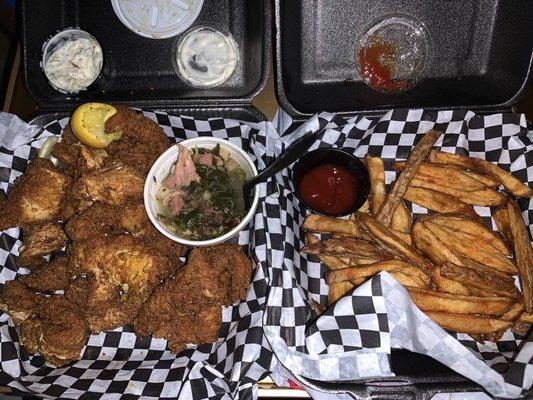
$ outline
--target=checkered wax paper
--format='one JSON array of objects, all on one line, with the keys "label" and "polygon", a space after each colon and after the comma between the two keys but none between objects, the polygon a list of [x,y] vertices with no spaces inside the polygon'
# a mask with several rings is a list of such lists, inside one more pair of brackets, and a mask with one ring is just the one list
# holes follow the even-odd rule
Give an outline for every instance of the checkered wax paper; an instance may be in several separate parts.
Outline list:
[{"label": "checkered wax paper", "polygon": [[[448,334],[415,307],[404,288],[385,272],[375,277],[336,303],[317,318],[313,311],[315,303],[326,304],[328,289],[323,279],[325,268],[314,256],[300,253],[304,236],[300,226],[307,213],[294,195],[289,170],[277,175],[273,194],[265,199],[265,214],[269,219],[267,239],[271,249],[271,286],[265,317],[265,333],[277,358],[283,366],[277,370],[288,379],[300,376],[321,381],[338,381],[392,375],[389,359],[392,348],[401,348],[428,355],[483,386],[491,395],[513,398],[523,395],[533,384],[533,337],[527,339],[514,336],[509,330],[498,343],[480,344],[463,334]],[[328,127],[310,149],[322,147],[340,147],[361,157],[368,153],[385,159],[387,184],[396,178],[391,166],[392,161],[405,159],[425,132],[433,128],[443,132],[436,145],[444,151],[460,153],[489,160],[496,163],[530,185],[533,181],[533,133],[527,131],[524,116],[511,114],[477,115],[468,111],[426,112],[422,110],[393,110],[378,118],[371,119],[361,116],[348,119],[325,113],[316,115],[295,131],[282,115],[278,115],[279,132],[285,132],[271,156],[279,155],[285,146],[305,133]],[[520,204],[526,224],[533,229],[533,201],[521,199]],[[478,207],[476,211],[490,222],[490,209]],[[426,213],[425,209],[412,205],[414,214]]]},{"label": "checkered wax paper", "polygon": [[[62,368],[55,368],[46,363],[40,355],[29,355],[19,340],[18,330],[6,314],[0,313],[0,381],[10,380],[10,387],[48,398],[79,399],[83,398],[98,399],[132,398],[155,399],[225,399],[257,397],[257,382],[271,370],[273,361],[272,353],[263,333],[262,324],[268,286],[267,243],[264,208],[259,208],[253,223],[239,237],[240,244],[245,245],[254,262],[254,275],[246,300],[223,310],[223,320],[219,340],[211,345],[192,346],[177,355],[169,351],[165,340],[136,336],[130,326],[91,336],[80,360]],[[158,112],[143,112],[146,116],[158,122],[173,141],[199,136],[214,136],[227,139],[247,150],[254,159],[263,156],[262,152],[254,153],[253,148],[263,150],[268,132],[273,124],[265,123],[255,125],[227,119],[196,120],[190,117],[177,117]],[[0,147],[0,192],[5,192],[24,171],[28,162],[36,156],[47,137],[60,134],[68,119],[51,122],[40,134],[12,148]],[[20,243],[19,228],[13,228],[0,234],[0,284],[28,271],[17,268],[16,263]],[[258,187],[263,198],[266,185],[262,185]],[[259,167],[264,166],[260,160]]]}]

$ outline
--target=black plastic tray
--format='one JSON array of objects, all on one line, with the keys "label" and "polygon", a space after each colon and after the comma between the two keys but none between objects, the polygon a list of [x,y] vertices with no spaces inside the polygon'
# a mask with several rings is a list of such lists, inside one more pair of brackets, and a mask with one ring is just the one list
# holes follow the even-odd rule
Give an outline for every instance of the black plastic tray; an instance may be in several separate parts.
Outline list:
[{"label": "black plastic tray", "polygon": [[[533,63],[533,2],[526,0],[507,1],[503,0],[449,0],[445,1],[423,0],[408,1],[398,0],[373,1],[369,0],[275,0],[275,47],[276,87],[279,104],[292,116],[300,120],[317,112],[326,111],[348,115],[356,113],[377,114],[381,111],[397,107],[437,109],[464,108],[479,111],[509,110],[524,89]],[[429,35],[429,55],[425,71],[417,85],[399,95],[383,94],[366,85],[360,76],[356,64],[356,44],[359,37],[370,24],[381,17],[393,14],[405,14],[415,18],[424,25]]]},{"label": "black plastic tray", "polygon": [[[173,47],[183,34],[172,38],[156,40],[139,36],[122,24],[115,14],[110,1],[56,0],[20,0],[18,4],[20,31],[23,45],[22,50],[23,81],[28,92],[38,102],[40,109],[57,109],[72,108],[81,103],[89,101],[117,102],[142,107],[157,108],[206,107],[222,105],[226,106],[250,104],[253,97],[265,86],[270,68],[271,26],[271,1],[253,0],[205,0],[201,13],[191,28],[199,26],[209,26],[234,35],[240,50],[240,58],[236,71],[230,79],[218,88],[208,89],[196,89],[181,80],[173,68],[171,60]],[[39,64],[41,59],[43,43],[57,32],[68,27],[78,27],[91,33],[101,44],[104,55],[104,64],[101,76],[85,91],[73,96],[61,94],[51,87]]]}]

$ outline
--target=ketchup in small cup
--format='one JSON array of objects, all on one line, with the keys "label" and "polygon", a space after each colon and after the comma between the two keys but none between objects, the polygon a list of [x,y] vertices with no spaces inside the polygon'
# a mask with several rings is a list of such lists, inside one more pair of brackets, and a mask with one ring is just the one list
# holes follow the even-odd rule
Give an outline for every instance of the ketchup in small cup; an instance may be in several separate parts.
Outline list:
[{"label": "ketchup in small cup", "polygon": [[293,179],[296,195],[305,206],[317,213],[326,215],[337,216],[347,215],[359,209],[367,199],[369,191],[369,178],[366,168],[362,162],[353,155],[343,150],[329,148],[325,149],[319,149],[308,153],[299,160],[293,168]]}]

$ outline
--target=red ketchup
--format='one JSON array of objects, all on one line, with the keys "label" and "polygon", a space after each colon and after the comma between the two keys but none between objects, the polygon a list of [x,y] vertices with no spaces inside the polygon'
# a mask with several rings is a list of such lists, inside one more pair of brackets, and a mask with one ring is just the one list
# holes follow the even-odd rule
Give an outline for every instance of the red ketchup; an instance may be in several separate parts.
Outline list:
[{"label": "red ketchup", "polygon": [[396,51],[393,45],[386,43],[374,43],[373,45],[367,48],[361,48],[359,51],[359,57],[360,71],[363,77],[367,79],[373,87],[379,89],[387,91],[393,91],[403,89],[407,86],[406,80],[391,81],[391,71],[390,66],[384,64],[382,60],[387,60],[390,62],[396,58]]},{"label": "red ketchup", "polygon": [[304,176],[299,184],[299,192],[302,198],[310,207],[319,212],[332,215],[341,214],[350,210],[354,205],[357,197],[356,178],[345,168],[340,166],[329,164],[324,164],[313,169]]}]

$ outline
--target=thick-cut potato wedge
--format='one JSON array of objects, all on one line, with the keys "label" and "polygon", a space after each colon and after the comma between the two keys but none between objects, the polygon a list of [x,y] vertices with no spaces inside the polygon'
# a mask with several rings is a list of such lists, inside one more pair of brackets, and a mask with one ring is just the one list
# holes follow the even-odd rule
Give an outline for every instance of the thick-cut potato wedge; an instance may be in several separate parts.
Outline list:
[{"label": "thick-cut potato wedge", "polygon": [[[361,212],[367,213],[370,209],[370,202],[368,198],[359,209],[358,211]],[[352,217],[353,213],[352,215],[349,217]],[[352,219],[354,218],[349,218]]]},{"label": "thick-cut potato wedge", "polygon": [[305,219],[301,228],[309,232],[328,234],[345,234],[351,237],[359,237],[356,225],[353,221],[331,217],[323,216],[315,214],[309,214]]},{"label": "thick-cut potato wedge", "polygon": [[473,236],[459,231],[455,231],[430,221],[423,222],[434,235],[454,252],[462,254],[468,258],[472,259],[487,266],[502,272],[511,274],[515,274],[517,270],[513,262],[492,246]]},{"label": "thick-cut potato wedge", "polygon": [[479,181],[485,185],[485,186],[493,188],[496,188],[500,186],[500,182],[489,176],[489,175],[472,171],[465,170],[461,167],[457,166],[449,166],[455,168],[461,171],[465,174]]},{"label": "thick-cut potato wedge", "polygon": [[403,198],[413,178],[416,174],[420,165],[428,156],[433,146],[442,133],[432,129],[422,138],[414,148],[408,158],[404,169],[400,174],[394,186],[387,195],[383,204],[376,216],[377,220],[387,228],[391,227],[392,218]]},{"label": "thick-cut potato wedge", "polygon": [[402,232],[397,230],[391,229],[392,232],[406,243],[412,246],[412,238],[410,234],[405,232]]},{"label": "thick-cut potato wedge", "polygon": [[526,337],[531,329],[531,324],[517,322],[512,328],[512,332],[517,335],[521,336]]},{"label": "thick-cut potato wedge", "polygon": [[522,291],[524,298],[524,304],[527,312],[533,313],[533,251],[528,233],[521,213],[517,205],[514,201],[509,201],[508,206],[508,213],[510,225],[510,230],[512,238],[518,271],[520,278]]},{"label": "thick-cut potato wedge", "polygon": [[475,211],[472,205],[463,202],[456,198],[435,190],[425,188],[410,186],[404,196],[406,200],[423,207],[429,210],[444,213],[458,212],[470,215],[475,215]]},{"label": "thick-cut potato wedge", "polygon": [[349,282],[342,282],[340,283],[334,284],[329,286],[328,299],[328,305],[330,305],[345,295],[349,292],[354,289],[354,285]]},{"label": "thick-cut potato wedge", "polygon": [[470,289],[461,283],[451,280],[442,276],[441,271],[440,272],[441,267],[439,266],[434,269],[433,274],[433,281],[438,291],[442,292],[467,296],[471,294]]},{"label": "thick-cut potato wedge", "polygon": [[458,265],[464,265],[458,256],[447,246],[426,226],[424,222],[419,219],[415,223],[412,228],[411,234],[412,234],[414,244],[418,250],[428,257],[432,261],[437,265],[440,265],[446,262],[452,262]]},{"label": "thick-cut potato wedge", "polygon": [[506,297],[482,297],[464,296],[453,294],[442,293],[421,289],[408,287],[407,289],[414,303],[423,311],[431,311],[461,314],[479,314],[495,316],[499,316],[505,313],[512,305],[512,300]]},{"label": "thick-cut potato wedge", "polygon": [[449,214],[434,214],[430,216],[425,216],[424,219],[438,224],[442,226],[456,231],[463,232],[478,238],[490,245],[506,256],[512,256],[512,253],[504,241],[499,236],[484,225],[478,218],[474,218],[456,213]]},{"label": "thick-cut potato wedge", "polygon": [[492,212],[492,217],[496,224],[498,230],[503,237],[512,245],[512,237],[510,229],[510,225],[509,216],[507,208],[507,205],[503,205],[505,206],[499,207]]},{"label": "thick-cut potato wedge", "polygon": [[377,274],[382,271],[395,272],[400,272],[406,275],[411,275],[420,279],[427,284],[430,280],[429,276],[417,267],[413,266],[406,262],[396,259],[392,259],[367,265],[360,265],[340,270],[332,271],[327,271],[325,279],[327,284],[332,284],[341,282],[350,281],[357,279],[370,277]]},{"label": "thick-cut potato wedge", "polygon": [[408,209],[404,201],[401,201],[394,215],[393,216],[391,224],[391,228],[396,231],[402,232],[408,234],[410,230],[412,223],[412,214]]},{"label": "thick-cut potato wedge", "polygon": [[456,198],[461,201],[468,204],[480,206],[498,206],[504,204],[507,198],[501,193],[487,187],[483,187],[482,189],[474,191],[463,191],[459,189],[445,186],[437,181],[423,180],[416,177],[411,180],[411,185],[415,187],[419,187],[433,190],[441,192]]},{"label": "thick-cut potato wedge", "polygon": [[493,272],[483,271],[467,266],[460,266],[450,263],[444,263],[441,267],[440,273],[444,277],[461,283],[469,287],[473,287],[493,295],[495,294],[515,298],[519,298],[520,294],[514,283],[514,281],[511,277]]},{"label": "thick-cut potato wedge", "polygon": [[353,259],[360,259],[383,260],[390,259],[390,255],[386,253],[378,246],[372,242],[369,242],[361,239],[353,238],[334,238],[321,241],[304,247],[301,251],[310,254],[332,256]]},{"label": "thick-cut potato wedge", "polygon": [[487,174],[500,182],[505,188],[509,192],[516,197],[533,197],[533,190],[511,174],[492,163],[488,161],[459,155],[455,154],[436,151],[432,151],[429,157],[429,160],[434,163],[445,164],[451,164],[460,166],[470,170]]},{"label": "thick-cut potato wedge", "polygon": [[[486,185],[475,179],[465,174],[461,171],[455,168],[449,168],[443,164],[422,163],[415,177],[422,180],[429,180],[433,182],[438,182],[440,185],[466,191],[474,191],[483,189]],[[405,162],[393,162],[393,168],[398,171],[404,170]]]},{"label": "thick-cut potato wedge", "polygon": [[512,322],[504,321],[497,319],[487,317],[463,314],[454,314],[443,312],[426,311],[425,314],[444,329],[462,333],[483,335],[502,330],[508,329],[512,324]]},{"label": "thick-cut potato wedge", "polygon": [[387,228],[376,219],[369,215],[359,214],[358,217],[362,224],[367,230],[370,236],[384,249],[392,254],[396,254],[400,257],[422,269],[426,274],[430,274],[434,267],[429,261],[416,251],[416,249],[403,241],[389,229]]}]

